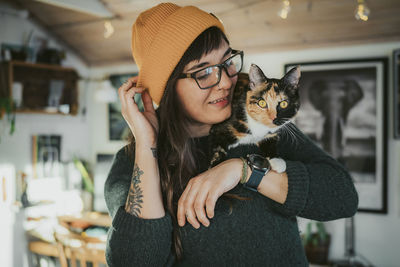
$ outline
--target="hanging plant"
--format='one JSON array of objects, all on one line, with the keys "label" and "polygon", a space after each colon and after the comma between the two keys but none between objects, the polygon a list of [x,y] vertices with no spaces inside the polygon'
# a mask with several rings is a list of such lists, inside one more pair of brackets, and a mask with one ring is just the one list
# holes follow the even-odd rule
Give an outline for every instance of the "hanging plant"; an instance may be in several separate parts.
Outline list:
[{"label": "hanging plant", "polygon": [[[11,98],[6,97],[2,97],[1,99],[0,97],[0,121],[5,119],[10,126],[9,134],[11,135],[14,133],[15,129],[15,122],[16,118],[15,114],[16,108],[15,104]],[[0,141],[1,143],[1,138]]]}]

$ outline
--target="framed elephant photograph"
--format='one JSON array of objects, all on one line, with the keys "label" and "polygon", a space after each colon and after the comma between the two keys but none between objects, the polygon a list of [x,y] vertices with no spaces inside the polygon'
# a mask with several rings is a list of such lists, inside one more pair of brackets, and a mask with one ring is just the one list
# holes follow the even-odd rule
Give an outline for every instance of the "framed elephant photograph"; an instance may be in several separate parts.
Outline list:
[{"label": "framed elephant photograph", "polygon": [[323,149],[340,162],[348,169],[353,179],[359,195],[359,211],[379,213],[387,213],[387,112],[388,106],[387,91],[387,66],[388,62],[387,58],[371,58],[365,59],[285,64],[285,73],[295,66],[300,66],[301,74],[299,91],[301,104],[298,114],[293,122]]}]

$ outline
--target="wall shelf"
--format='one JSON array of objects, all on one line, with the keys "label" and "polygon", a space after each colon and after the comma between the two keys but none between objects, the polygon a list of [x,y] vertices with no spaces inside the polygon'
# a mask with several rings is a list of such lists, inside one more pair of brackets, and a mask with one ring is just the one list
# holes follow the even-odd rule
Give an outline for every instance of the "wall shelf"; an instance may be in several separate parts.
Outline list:
[{"label": "wall shelf", "polygon": [[[18,61],[8,61],[1,63],[0,74],[0,97],[13,97],[13,84],[17,82],[22,84],[22,101],[21,106],[17,108],[16,113],[53,114],[76,115],[78,111],[78,95],[77,82],[79,77],[77,73],[74,69],[55,65],[29,63]],[[58,103],[54,104],[52,102],[57,91],[59,92],[56,98]],[[59,108],[61,106],[65,108],[63,110]],[[48,106],[54,106],[51,108]]]}]

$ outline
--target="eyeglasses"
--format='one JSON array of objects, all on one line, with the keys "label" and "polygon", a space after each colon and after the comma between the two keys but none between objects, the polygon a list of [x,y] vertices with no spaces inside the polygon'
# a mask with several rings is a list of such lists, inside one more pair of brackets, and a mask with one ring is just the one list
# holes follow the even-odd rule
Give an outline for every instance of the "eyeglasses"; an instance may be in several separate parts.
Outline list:
[{"label": "eyeglasses", "polygon": [[227,59],[222,63],[211,66],[206,67],[192,73],[182,73],[178,78],[191,78],[195,79],[195,80],[198,85],[200,89],[208,89],[220,83],[221,77],[221,72],[223,67],[228,77],[233,77],[237,75],[241,71],[243,64],[243,51],[232,50],[233,55]]}]

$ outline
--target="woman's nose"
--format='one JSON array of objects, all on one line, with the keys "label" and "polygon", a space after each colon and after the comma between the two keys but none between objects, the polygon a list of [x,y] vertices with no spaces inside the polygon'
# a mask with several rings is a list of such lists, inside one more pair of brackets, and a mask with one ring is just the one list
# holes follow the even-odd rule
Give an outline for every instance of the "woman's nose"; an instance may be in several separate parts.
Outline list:
[{"label": "woman's nose", "polygon": [[217,85],[219,89],[230,89],[232,85],[232,81],[230,77],[227,74],[225,69],[222,69],[221,72],[221,78],[219,84]]}]

